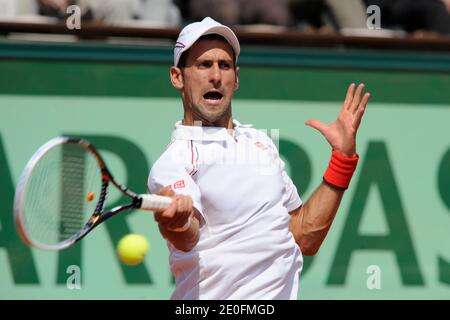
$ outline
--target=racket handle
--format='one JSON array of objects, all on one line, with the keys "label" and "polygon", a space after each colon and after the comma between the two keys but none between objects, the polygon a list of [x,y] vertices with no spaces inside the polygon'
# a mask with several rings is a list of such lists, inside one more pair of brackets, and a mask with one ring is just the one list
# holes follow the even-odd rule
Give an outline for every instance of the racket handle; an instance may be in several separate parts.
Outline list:
[{"label": "racket handle", "polygon": [[150,194],[141,194],[142,201],[140,209],[144,210],[148,210],[152,211],[160,209],[164,209],[168,207],[172,202],[172,199],[168,197]]}]

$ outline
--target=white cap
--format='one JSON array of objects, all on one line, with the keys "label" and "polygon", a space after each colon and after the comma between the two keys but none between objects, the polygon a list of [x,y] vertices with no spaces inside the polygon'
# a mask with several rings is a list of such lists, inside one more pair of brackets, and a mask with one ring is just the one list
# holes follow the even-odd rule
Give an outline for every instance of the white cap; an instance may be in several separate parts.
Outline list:
[{"label": "white cap", "polygon": [[240,52],[240,47],[239,42],[236,36],[232,30],[228,26],[223,25],[209,17],[205,17],[201,22],[192,23],[184,27],[180,33],[174,48],[174,66],[177,66],[182,53],[188,50],[201,36],[211,34],[216,34],[224,37],[234,50],[236,59],[235,63],[237,63],[237,59]]}]

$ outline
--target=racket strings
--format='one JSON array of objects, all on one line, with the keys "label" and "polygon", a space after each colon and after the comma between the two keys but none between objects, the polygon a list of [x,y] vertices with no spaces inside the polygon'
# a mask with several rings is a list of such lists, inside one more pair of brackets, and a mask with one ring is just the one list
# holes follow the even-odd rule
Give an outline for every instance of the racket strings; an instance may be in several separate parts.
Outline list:
[{"label": "racket strings", "polygon": [[[27,184],[27,195],[25,199],[24,220],[28,234],[34,241],[44,244],[56,244],[70,238],[81,230],[98,205],[102,187],[101,172],[94,154],[78,144],[61,144],[52,148],[41,158],[33,169]],[[87,198],[88,193],[93,193],[92,199]]]},{"label": "racket strings", "polygon": [[84,184],[86,165],[86,153],[84,149],[80,148],[71,148],[76,145],[66,145],[62,150],[62,168],[61,191],[60,204],[61,218],[59,234],[60,241],[63,241],[81,229],[83,225],[83,212]]},{"label": "racket strings", "polygon": [[[52,200],[49,196],[57,192],[57,186],[50,183],[56,169],[55,163],[47,163],[39,162],[33,173],[34,173],[28,184],[28,195],[27,200],[32,200],[27,203],[27,208],[40,212],[40,215],[26,214],[25,217],[25,223],[28,229],[33,231],[33,237],[45,238],[45,233],[55,233],[59,231],[54,221],[52,211],[48,205]],[[28,210],[25,212],[29,212],[32,210]],[[42,201],[46,199],[49,201]]]}]

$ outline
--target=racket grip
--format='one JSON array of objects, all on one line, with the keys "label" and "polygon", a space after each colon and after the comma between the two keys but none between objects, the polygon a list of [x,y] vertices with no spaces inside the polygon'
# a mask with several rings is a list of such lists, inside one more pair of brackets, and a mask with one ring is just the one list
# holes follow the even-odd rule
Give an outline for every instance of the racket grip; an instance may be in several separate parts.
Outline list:
[{"label": "racket grip", "polygon": [[172,199],[168,197],[150,194],[146,194],[142,195],[142,193],[140,196],[142,200],[141,206],[140,209],[144,210],[148,210],[152,211],[160,209],[164,209],[168,207],[172,202]]}]

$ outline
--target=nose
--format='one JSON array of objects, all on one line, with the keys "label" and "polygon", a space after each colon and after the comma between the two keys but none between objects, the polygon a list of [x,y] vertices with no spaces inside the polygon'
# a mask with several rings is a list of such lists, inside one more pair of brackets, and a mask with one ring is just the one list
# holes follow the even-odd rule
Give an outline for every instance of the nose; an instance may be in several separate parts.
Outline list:
[{"label": "nose", "polygon": [[216,86],[221,84],[221,71],[219,66],[218,63],[214,63],[210,69],[210,81],[216,88]]}]

